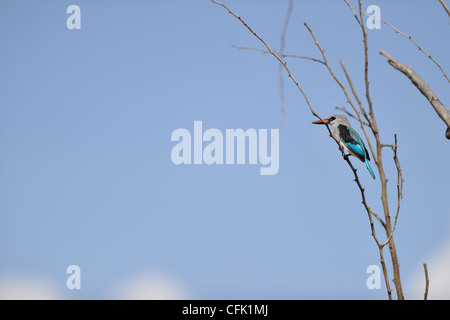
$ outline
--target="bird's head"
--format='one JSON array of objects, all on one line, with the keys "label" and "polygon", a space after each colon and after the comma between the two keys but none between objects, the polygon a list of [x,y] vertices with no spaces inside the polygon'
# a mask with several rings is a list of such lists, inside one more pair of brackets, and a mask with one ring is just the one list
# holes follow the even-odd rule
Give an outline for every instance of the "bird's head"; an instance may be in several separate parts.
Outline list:
[{"label": "bird's head", "polygon": [[323,122],[322,120],[318,120],[311,123],[315,124],[330,124],[333,126],[337,125],[341,123],[348,123],[346,116],[339,114],[335,114],[323,119]]}]

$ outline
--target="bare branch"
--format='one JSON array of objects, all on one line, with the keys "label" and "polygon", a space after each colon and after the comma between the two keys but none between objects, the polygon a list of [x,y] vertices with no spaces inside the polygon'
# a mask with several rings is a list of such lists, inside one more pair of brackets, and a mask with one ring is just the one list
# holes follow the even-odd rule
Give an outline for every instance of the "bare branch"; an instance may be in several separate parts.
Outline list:
[{"label": "bare branch", "polygon": [[[397,151],[398,147],[397,142],[397,134],[394,134],[394,139],[395,143],[393,148],[394,154],[393,158],[396,166],[397,172],[397,182],[398,196],[398,200],[402,200],[403,202],[403,185],[404,181],[398,156]],[[397,213],[397,217],[400,207],[400,205],[398,203]]]},{"label": "bare branch", "polygon": [[394,154],[393,156],[394,162],[396,166],[397,172],[397,208],[393,227],[391,232],[388,238],[384,244],[382,245],[385,246],[389,242],[393,235],[396,228],[398,218],[400,210],[400,204],[402,200],[403,202],[403,185],[404,181],[400,164],[397,153],[398,146],[397,141],[397,134],[394,134],[394,144],[392,145],[383,145],[386,146],[390,146],[392,149]]},{"label": "bare branch", "polygon": [[374,216],[379,222],[383,227],[385,229],[386,229],[386,225],[384,221],[383,221],[379,215],[372,210],[370,210],[370,214]]},{"label": "bare branch", "polygon": [[429,286],[429,281],[428,272],[427,263],[423,263],[424,270],[425,276],[425,287],[424,300],[427,300],[428,296]]},{"label": "bare branch", "polygon": [[421,93],[425,96],[432,106],[438,115],[450,129],[450,114],[436,95],[432,90],[420,77],[411,67],[404,64],[393,58],[385,51],[381,49],[380,54],[387,58],[390,65],[401,72],[408,77],[411,81]]},{"label": "bare branch", "polygon": [[450,10],[448,6],[447,5],[444,0],[439,0],[439,1],[442,5],[449,16],[450,18]]},{"label": "bare branch", "polygon": [[411,35],[407,35],[402,32],[397,28],[390,23],[374,15],[374,16],[369,15],[365,13],[363,13],[364,15],[373,17],[381,21],[396,31],[396,32],[409,40],[423,53],[439,68],[443,75],[447,80],[450,84],[450,80],[446,73],[440,64],[426,51],[413,39]]},{"label": "bare branch", "polygon": [[344,85],[342,83],[337,77],[333,71],[329,63],[325,54],[325,50],[320,46],[314,33],[307,23],[305,22],[304,24],[307,29],[312,37],[316,46],[319,50],[322,55],[323,59],[323,63],[327,68],[333,78],[338,84],[341,88],[346,96],[347,100],[352,106],[355,110],[355,108],[346,90]]},{"label": "bare branch", "polygon": [[[286,54],[276,50],[273,50],[277,55],[283,58],[296,58],[309,60],[320,63],[324,65],[326,64],[322,61],[318,59],[312,58],[307,56],[303,56],[291,54]],[[237,46],[233,45],[232,48],[234,48],[242,50],[252,50],[261,52],[265,54],[269,54],[271,53],[267,50],[262,49],[254,47],[245,47]]]},{"label": "bare branch", "polygon": [[363,34],[364,54],[365,59],[364,66],[364,72],[366,92],[366,98],[368,103],[370,118],[371,116],[372,121],[368,121],[372,124],[372,129],[377,132],[377,126],[374,117],[373,107],[370,95],[369,84],[370,84],[368,74],[368,46],[367,35],[363,19],[362,6],[361,0],[358,1],[359,6],[360,22],[361,29]]},{"label": "bare branch", "polygon": [[349,7],[352,11],[354,16],[358,23],[359,24],[361,24],[361,22],[357,15],[355,10],[348,1],[349,0],[344,0],[345,2]]}]

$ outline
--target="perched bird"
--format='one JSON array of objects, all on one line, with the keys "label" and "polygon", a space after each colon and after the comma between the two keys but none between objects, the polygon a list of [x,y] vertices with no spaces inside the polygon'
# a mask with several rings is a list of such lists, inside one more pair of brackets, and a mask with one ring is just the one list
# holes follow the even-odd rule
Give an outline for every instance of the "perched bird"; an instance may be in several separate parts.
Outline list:
[{"label": "perched bird", "polygon": [[330,124],[333,128],[332,134],[337,141],[339,141],[339,144],[352,155],[359,159],[360,161],[365,162],[367,168],[374,180],[375,176],[370,165],[370,156],[360,136],[351,126],[346,116],[339,114],[335,114],[325,119],[312,122],[314,124]]}]

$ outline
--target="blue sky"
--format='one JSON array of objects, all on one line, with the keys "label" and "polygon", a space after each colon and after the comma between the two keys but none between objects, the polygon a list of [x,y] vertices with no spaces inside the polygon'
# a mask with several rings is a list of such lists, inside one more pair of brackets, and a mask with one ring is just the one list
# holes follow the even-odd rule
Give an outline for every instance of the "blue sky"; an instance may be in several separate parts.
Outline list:
[{"label": "blue sky", "polygon": [[[298,90],[285,74],[286,118],[280,133],[279,172],[272,176],[259,175],[260,165],[173,165],[170,154],[175,144],[170,138],[174,129],[185,128],[193,133],[194,121],[201,120],[205,129],[272,129],[277,128],[281,114],[277,62],[270,55],[231,48],[235,46],[261,47],[260,43],[233,16],[209,1],[26,1],[0,0],[0,278],[14,286],[16,280],[40,293],[48,289],[54,297],[66,299],[105,299],[126,297],[126,293],[167,292],[167,297],[213,299],[383,299],[387,296],[382,283],[380,291],[366,288],[367,266],[379,264],[378,251],[370,234],[369,223],[351,172],[324,128],[310,124],[315,120]],[[422,263],[427,261],[432,285],[445,281],[437,271],[449,262],[450,206],[448,202],[450,174],[448,170],[450,150],[443,123],[415,87],[377,52],[381,49],[414,68],[431,87],[447,108],[450,103],[449,85],[435,65],[408,41],[383,24],[380,30],[368,30],[371,94],[383,142],[392,144],[394,132],[398,135],[399,155],[405,180],[404,198],[395,235],[405,298],[420,298],[423,282]],[[302,23],[306,21],[314,31],[338,77],[344,80],[338,61],[343,60],[361,97],[364,97],[362,33],[344,1],[295,1],[284,52],[320,58],[320,54]],[[421,44],[446,70],[450,70],[449,18],[438,1],[403,1],[364,1],[364,8],[372,4],[380,6],[382,16]],[[307,60],[289,59],[287,64],[308,95],[315,110],[324,117],[336,112],[333,105],[347,106],[345,96],[322,65]],[[278,47],[288,1],[229,1],[225,2],[274,48]],[[373,210],[381,213],[379,179],[373,181],[361,162],[354,161]],[[396,208],[396,173],[390,150],[383,150],[392,209]],[[75,264],[81,268],[81,290],[67,290],[67,266]],[[74,4],[81,8],[81,30],[68,30],[66,7]],[[436,284],[434,296],[450,298],[448,290],[438,295]]]}]

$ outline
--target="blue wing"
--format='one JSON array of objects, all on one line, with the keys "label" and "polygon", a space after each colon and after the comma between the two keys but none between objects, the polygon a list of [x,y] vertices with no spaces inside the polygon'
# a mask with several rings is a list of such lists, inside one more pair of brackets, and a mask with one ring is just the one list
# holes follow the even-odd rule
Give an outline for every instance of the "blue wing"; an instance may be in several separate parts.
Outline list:
[{"label": "blue wing", "polygon": [[363,162],[365,162],[367,168],[373,178],[375,179],[375,176],[373,172],[369,162],[370,158],[369,154],[359,134],[350,127],[340,124],[338,127],[340,138],[343,144]]},{"label": "blue wing", "polygon": [[365,147],[359,134],[350,127],[340,124],[338,127],[340,138],[344,145],[352,152],[364,163],[366,159],[370,160],[370,157]]}]

